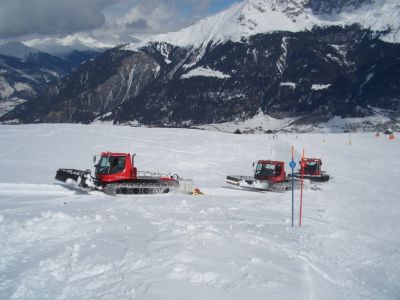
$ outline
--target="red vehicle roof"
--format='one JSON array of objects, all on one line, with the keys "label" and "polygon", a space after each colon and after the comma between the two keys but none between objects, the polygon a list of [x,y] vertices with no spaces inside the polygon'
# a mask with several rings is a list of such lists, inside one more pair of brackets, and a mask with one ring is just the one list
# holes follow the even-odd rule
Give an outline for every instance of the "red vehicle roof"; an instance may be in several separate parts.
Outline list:
[{"label": "red vehicle roof", "polygon": [[282,164],[286,164],[282,161],[278,161],[268,160],[259,160],[258,163],[265,164],[275,164],[273,165]]},{"label": "red vehicle roof", "polygon": [[103,152],[102,151],[101,156],[130,156],[130,154],[129,153],[125,153],[111,152]]},{"label": "red vehicle roof", "polygon": [[315,158],[304,158],[305,161],[316,162],[321,162],[321,159]]}]

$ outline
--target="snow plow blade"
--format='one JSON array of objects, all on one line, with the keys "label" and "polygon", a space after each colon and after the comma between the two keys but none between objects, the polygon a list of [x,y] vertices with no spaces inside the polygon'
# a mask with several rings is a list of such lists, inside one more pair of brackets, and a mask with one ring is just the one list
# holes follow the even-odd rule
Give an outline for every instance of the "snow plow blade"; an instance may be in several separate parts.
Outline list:
[{"label": "snow plow blade", "polygon": [[191,194],[193,190],[194,185],[193,184],[193,180],[191,179],[178,179],[179,186],[178,190],[180,193]]},{"label": "snow plow blade", "polygon": [[[241,188],[248,190],[262,191],[281,192],[292,190],[292,184],[291,180],[288,180],[281,182],[274,183],[270,181],[266,180],[258,180],[253,177],[249,176],[233,175],[228,175],[225,181],[229,184],[235,185]],[[300,189],[301,184],[299,179],[295,179],[294,184],[294,189],[296,190]],[[309,184],[309,180],[304,180],[304,188],[308,190]]]},{"label": "snow plow blade", "polygon": [[[330,175],[326,174],[323,174],[319,175],[303,175],[303,179],[308,180],[309,180],[312,182],[326,182],[330,180]],[[297,179],[301,179],[301,175],[300,173],[296,173],[292,175],[294,176],[293,177]],[[290,179],[292,176],[290,173],[289,175]]]},{"label": "snow plow blade", "polygon": [[85,171],[73,169],[58,169],[56,173],[55,179],[61,181],[61,182],[70,183],[70,184],[74,183],[77,185],[82,181],[82,177],[87,174],[90,174],[90,171]]},{"label": "snow plow blade", "polygon": [[268,181],[260,181],[255,179],[254,177],[237,175],[231,175],[227,176],[226,181],[230,185],[231,184],[247,190],[267,191],[271,191],[271,183]]}]

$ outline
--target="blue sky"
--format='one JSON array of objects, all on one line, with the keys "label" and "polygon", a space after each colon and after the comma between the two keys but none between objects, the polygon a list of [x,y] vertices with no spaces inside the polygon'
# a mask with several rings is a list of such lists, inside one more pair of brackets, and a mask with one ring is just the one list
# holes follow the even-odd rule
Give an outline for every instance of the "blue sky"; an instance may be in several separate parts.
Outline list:
[{"label": "blue sky", "polygon": [[[225,9],[234,3],[240,1],[238,0],[213,0],[208,2],[206,11],[210,14],[213,14],[221,11]],[[196,6],[189,2],[190,3],[184,3],[181,8],[184,15],[194,15],[197,13],[195,7]]]},{"label": "blue sky", "polygon": [[235,0],[218,0],[216,1],[212,1],[211,6],[210,4],[209,12],[212,13],[218,12],[223,10],[231,5],[236,2],[240,2],[238,0],[234,1]]}]

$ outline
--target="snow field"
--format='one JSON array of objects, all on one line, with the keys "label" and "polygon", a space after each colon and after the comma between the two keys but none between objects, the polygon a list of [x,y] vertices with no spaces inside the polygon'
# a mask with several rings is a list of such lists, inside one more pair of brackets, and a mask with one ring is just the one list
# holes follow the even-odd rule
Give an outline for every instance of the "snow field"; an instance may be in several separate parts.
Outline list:
[{"label": "snow field", "polygon": [[[400,211],[397,185],[400,177],[399,140],[389,141],[385,135],[377,138],[370,134],[341,134],[265,135],[236,135],[198,130],[137,128],[89,125],[47,125],[0,126],[0,262],[0,299],[290,299],[399,299],[400,263],[398,218]],[[135,159],[138,169],[177,173],[186,178],[191,178],[206,195],[196,196],[177,194],[110,197],[97,192],[88,194],[74,192],[54,182],[55,171],[61,167],[84,169],[91,167],[91,156],[105,150],[138,153]],[[227,174],[251,174],[253,161],[270,158],[290,162],[290,147],[295,146],[297,163],[304,147],[307,155],[324,158],[323,166],[334,178],[327,184],[320,185],[321,190],[305,190],[303,227],[291,227],[291,193],[264,193],[234,190],[223,183]],[[295,191],[295,221],[297,225],[299,191]]]},{"label": "snow field", "polygon": [[[260,111],[251,118],[244,120],[238,120],[231,122],[201,125],[197,128],[208,130],[227,132],[234,133],[238,128],[241,132],[248,133],[264,133],[270,131],[275,132],[288,131],[286,132],[321,133],[341,133],[356,130],[359,132],[371,132],[376,131],[376,128],[387,128],[391,126],[396,126],[390,118],[384,115],[389,113],[389,111],[382,112],[381,110],[375,108],[375,113],[371,116],[363,118],[343,118],[336,116],[325,122],[320,122],[309,125],[301,125],[294,123],[301,117],[289,117],[281,119],[276,119],[267,115]],[[291,83],[284,83],[284,86],[290,86]]]}]

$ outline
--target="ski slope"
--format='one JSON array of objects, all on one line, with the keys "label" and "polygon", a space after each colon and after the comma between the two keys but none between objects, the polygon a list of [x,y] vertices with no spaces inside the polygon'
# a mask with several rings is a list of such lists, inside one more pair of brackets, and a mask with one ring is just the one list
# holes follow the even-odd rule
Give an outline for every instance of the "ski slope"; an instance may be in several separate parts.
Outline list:
[{"label": "ski slope", "polygon": [[[400,178],[399,140],[389,141],[386,136],[375,137],[371,134],[340,134],[266,135],[242,135],[196,130],[119,127],[108,125],[51,125],[0,126],[0,299],[283,299],[400,299],[400,230],[398,223],[400,208],[398,183]],[[61,167],[85,169],[91,166],[91,156],[105,150],[137,153],[136,162],[139,169],[178,173],[185,178],[192,178],[205,195],[197,196],[179,194],[124,196],[111,197],[97,192],[89,194],[79,193],[65,188],[54,181],[55,170]],[[318,190],[304,191],[303,227],[297,227],[299,191],[295,193],[295,227],[291,228],[291,194],[241,191],[230,188],[223,182],[227,174],[251,174],[254,160],[270,158],[289,161],[291,144],[296,148],[296,162],[303,147],[307,155],[324,158],[323,166],[334,178]]]}]

